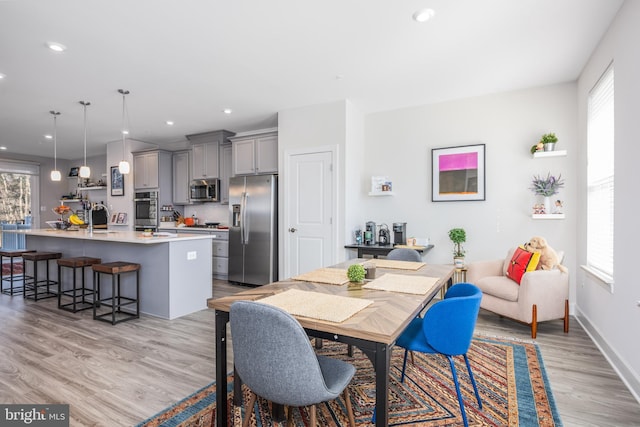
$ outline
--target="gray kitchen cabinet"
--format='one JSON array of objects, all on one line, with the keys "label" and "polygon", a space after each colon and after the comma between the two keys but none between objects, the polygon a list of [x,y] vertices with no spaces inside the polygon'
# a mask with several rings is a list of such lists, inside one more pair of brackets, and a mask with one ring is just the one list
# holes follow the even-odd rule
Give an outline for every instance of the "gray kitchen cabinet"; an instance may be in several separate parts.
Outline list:
[{"label": "gray kitchen cabinet", "polygon": [[213,277],[224,280],[228,279],[228,250],[229,246],[228,237],[228,231],[211,232],[212,240],[212,273]]},{"label": "gray kitchen cabinet", "polygon": [[223,204],[228,204],[229,200],[229,179],[232,175],[232,148],[231,144],[226,144],[220,147],[220,202]]},{"label": "gray kitchen cabinet", "polygon": [[218,142],[208,142],[210,143],[194,144],[192,146],[191,167],[192,179],[204,179],[219,178],[219,146]]},{"label": "gray kitchen cabinet", "polygon": [[135,189],[158,188],[158,154],[154,152],[151,153],[141,154],[135,154],[133,157],[133,165],[134,185]]},{"label": "gray kitchen cabinet", "polygon": [[171,173],[171,153],[160,150],[149,151],[133,153],[133,168],[134,188],[137,190],[154,189],[160,187],[161,178],[159,173]]},{"label": "gray kitchen cabinet", "polygon": [[180,205],[190,204],[190,190],[189,188],[191,176],[190,170],[191,154],[191,150],[186,150],[184,151],[178,151],[173,153],[172,158],[173,171],[172,196],[173,204]]},{"label": "gray kitchen cabinet", "polygon": [[229,235],[228,230],[223,230],[189,227],[185,227],[183,228],[177,228],[163,229],[159,230],[181,234],[209,234],[212,239],[212,277],[219,279],[228,280]]},{"label": "gray kitchen cabinet", "polygon": [[231,138],[232,144],[232,175],[238,175],[269,174],[278,172],[278,139],[276,130],[262,133],[245,134]]},{"label": "gray kitchen cabinet", "polygon": [[231,132],[222,130],[186,136],[191,143],[191,148],[192,152],[191,159],[191,179],[211,179],[220,178],[219,155],[219,147],[223,144],[227,142],[227,137],[235,135]]}]

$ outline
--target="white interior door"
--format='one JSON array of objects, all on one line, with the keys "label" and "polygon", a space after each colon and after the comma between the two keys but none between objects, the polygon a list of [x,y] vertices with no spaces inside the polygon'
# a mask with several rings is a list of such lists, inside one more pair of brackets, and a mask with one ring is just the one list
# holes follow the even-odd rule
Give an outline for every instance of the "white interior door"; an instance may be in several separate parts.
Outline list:
[{"label": "white interior door", "polygon": [[287,180],[288,182],[285,201],[287,213],[285,225],[285,250],[286,262],[285,268],[287,278],[318,268],[333,264],[334,238],[333,228],[334,178],[332,169],[333,155],[332,151],[322,151],[288,155]]}]

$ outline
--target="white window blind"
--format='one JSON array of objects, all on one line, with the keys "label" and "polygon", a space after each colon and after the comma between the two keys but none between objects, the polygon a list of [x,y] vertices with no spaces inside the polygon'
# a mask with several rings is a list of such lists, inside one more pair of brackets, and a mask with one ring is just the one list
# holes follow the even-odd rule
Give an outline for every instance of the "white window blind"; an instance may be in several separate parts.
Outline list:
[{"label": "white window blind", "polygon": [[612,64],[605,72],[590,93],[588,101],[587,143],[588,147],[587,156],[588,161],[587,170],[587,266],[613,279],[614,199],[614,70]]}]

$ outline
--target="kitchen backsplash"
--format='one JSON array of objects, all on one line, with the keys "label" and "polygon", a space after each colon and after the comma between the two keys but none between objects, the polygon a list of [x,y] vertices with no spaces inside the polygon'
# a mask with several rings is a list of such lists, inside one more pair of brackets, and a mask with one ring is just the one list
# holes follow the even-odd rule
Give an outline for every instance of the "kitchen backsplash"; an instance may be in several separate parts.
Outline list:
[{"label": "kitchen backsplash", "polygon": [[222,205],[218,203],[201,203],[203,204],[189,205],[183,207],[177,206],[176,209],[184,214],[185,217],[190,217],[195,214],[200,223],[209,222],[218,222],[222,225],[228,225],[229,219],[229,205]]}]

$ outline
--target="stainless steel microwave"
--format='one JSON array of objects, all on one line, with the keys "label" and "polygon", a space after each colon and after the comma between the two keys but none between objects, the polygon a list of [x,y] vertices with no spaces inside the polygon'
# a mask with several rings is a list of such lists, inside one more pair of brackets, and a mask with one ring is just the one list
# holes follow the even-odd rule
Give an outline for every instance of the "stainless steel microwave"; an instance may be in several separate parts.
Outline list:
[{"label": "stainless steel microwave", "polygon": [[219,193],[220,181],[217,179],[208,179],[206,180],[193,180],[190,185],[190,199],[193,201],[211,202],[215,202],[219,201]]}]

